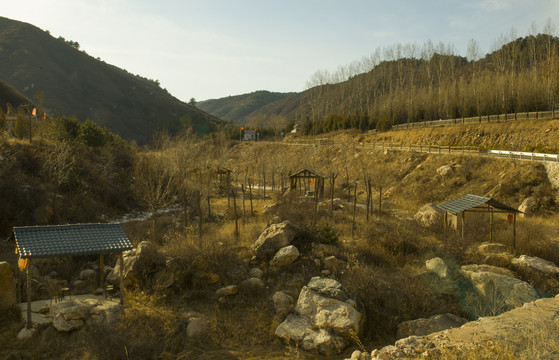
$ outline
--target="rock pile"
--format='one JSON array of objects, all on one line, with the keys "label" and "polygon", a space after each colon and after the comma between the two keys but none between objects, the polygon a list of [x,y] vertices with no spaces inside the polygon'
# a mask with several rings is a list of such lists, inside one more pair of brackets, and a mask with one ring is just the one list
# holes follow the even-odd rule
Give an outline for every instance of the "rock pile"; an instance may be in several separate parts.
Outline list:
[{"label": "rock pile", "polygon": [[359,334],[365,316],[360,310],[355,299],[337,280],[314,277],[309,282],[301,291],[293,312],[277,327],[275,334],[286,341],[296,342],[306,350],[315,350],[325,354],[339,353],[349,344],[352,334]]}]

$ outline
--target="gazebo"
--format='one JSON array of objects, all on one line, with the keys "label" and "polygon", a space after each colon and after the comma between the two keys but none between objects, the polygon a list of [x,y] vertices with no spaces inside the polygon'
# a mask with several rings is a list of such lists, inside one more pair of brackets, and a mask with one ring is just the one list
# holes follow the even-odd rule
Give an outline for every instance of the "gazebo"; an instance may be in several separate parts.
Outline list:
[{"label": "gazebo", "polygon": [[132,244],[124,232],[120,224],[76,224],[74,225],[40,226],[26,227],[13,227],[13,235],[19,256],[18,264],[21,269],[27,268],[27,328],[31,328],[31,285],[30,264],[32,259],[63,256],[100,254],[100,282],[103,283],[103,255],[109,253],[120,253],[120,300],[123,304],[123,259],[122,252],[133,248]]},{"label": "gazebo", "polygon": [[[304,194],[309,196],[312,192],[312,195],[318,198],[322,198],[324,194],[324,185],[326,177],[312,170],[306,169],[302,170],[289,176],[290,180],[290,187],[291,191],[298,189],[300,193],[304,188]],[[314,190],[309,190],[312,188]]]},{"label": "gazebo", "polygon": [[484,212],[490,214],[490,241],[493,241],[493,217],[494,213],[503,213],[508,214],[509,223],[513,225],[513,249],[516,249],[516,214],[522,212],[514,208],[499,202],[489,197],[484,197],[476,195],[469,194],[451,201],[438,205],[438,207],[445,211],[444,220],[445,227],[448,226],[449,221],[448,214],[449,213],[457,217],[460,215],[461,221],[461,236],[463,240],[464,238],[465,212]]}]

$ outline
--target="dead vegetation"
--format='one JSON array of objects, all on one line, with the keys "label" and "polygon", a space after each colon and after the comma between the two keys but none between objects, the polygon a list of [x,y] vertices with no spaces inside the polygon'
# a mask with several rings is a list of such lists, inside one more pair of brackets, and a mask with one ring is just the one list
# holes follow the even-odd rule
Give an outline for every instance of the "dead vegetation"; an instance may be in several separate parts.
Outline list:
[{"label": "dead vegetation", "polygon": [[[470,193],[493,197],[516,208],[526,196],[539,200],[539,216],[519,220],[517,252],[559,262],[554,250],[557,238],[553,215],[556,211],[554,191],[541,164],[455,155],[431,155],[409,152],[384,152],[360,147],[355,142],[342,140],[329,145],[237,144],[215,140],[211,143],[167,143],[159,155],[180,161],[165,163],[172,168],[165,176],[186,176],[190,179],[188,193],[178,211],[158,216],[156,228],[150,220],[126,224],[125,229],[134,244],[153,239],[157,230],[156,246],[160,252],[180,264],[173,287],[163,290],[149,288],[149,282],[141,280],[127,292],[127,310],[118,328],[93,328],[62,336],[47,330],[37,339],[6,344],[0,355],[9,358],[46,358],[54,354],[59,358],[109,359],[131,358],[191,359],[218,358],[309,358],[317,357],[294,347],[286,347],[273,333],[282,320],[275,313],[269,297],[280,288],[296,298],[301,288],[313,276],[322,274],[313,259],[334,255],[346,265],[331,270],[331,276],[341,281],[348,290],[357,295],[366,314],[365,331],[358,336],[364,347],[370,349],[393,342],[397,325],[403,321],[448,312],[467,317],[461,306],[459,293],[431,280],[424,273],[425,261],[436,256],[458,265],[478,261],[466,251],[472,246],[487,240],[487,218],[472,219],[468,237],[463,240],[453,231],[438,226],[428,229],[420,226],[411,217],[419,207],[428,202],[440,203]],[[281,271],[251,260],[250,247],[267,224],[287,219],[300,226],[302,232],[294,242],[303,254],[300,260]],[[316,204],[310,197],[285,196],[288,175],[303,168],[310,168],[327,176],[325,198]],[[244,279],[247,271],[256,266],[264,270],[265,292],[240,294],[233,303],[219,303],[215,290]],[[211,335],[198,340],[186,339],[186,314],[190,312],[203,313],[211,322]],[[13,339],[22,323],[18,318],[8,316],[1,321],[3,339]],[[230,196],[211,170],[219,166],[231,170]],[[509,245],[508,225],[503,218],[496,221],[495,241]],[[508,353],[496,347],[483,350],[507,360]],[[453,168],[446,176],[436,171],[445,164]],[[198,158],[183,157],[190,151],[208,155]],[[333,175],[336,179],[332,192],[328,181]],[[274,212],[266,212],[266,206],[276,204]]]}]

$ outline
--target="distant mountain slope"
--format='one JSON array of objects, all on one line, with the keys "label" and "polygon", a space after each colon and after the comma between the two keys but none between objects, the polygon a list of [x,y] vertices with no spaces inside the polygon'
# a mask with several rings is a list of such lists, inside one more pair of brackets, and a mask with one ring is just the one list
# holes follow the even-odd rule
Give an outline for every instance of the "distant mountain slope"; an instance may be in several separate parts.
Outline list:
[{"label": "distant mountain slope", "polygon": [[182,126],[191,125],[200,133],[207,133],[223,121],[175,98],[154,81],[140,77],[96,59],[79,50],[79,44],[59,38],[55,39],[47,32],[28,24],[0,17],[0,77],[30,99],[38,99],[37,94],[41,90],[45,101],[35,101],[41,103],[49,115],[62,116],[75,116],[82,121],[89,119],[94,120],[128,140],[148,141],[155,130],[166,128],[172,132],[179,130]]},{"label": "distant mountain slope", "polygon": [[198,103],[199,108],[213,115],[223,119],[229,120],[238,125],[245,125],[250,117],[252,115],[268,105],[289,98],[297,93],[281,93],[265,91],[257,91],[252,93],[216,99],[208,100]]},{"label": "distant mountain slope", "polygon": [[33,102],[23,95],[10,85],[1,80],[0,81],[0,106],[5,112],[6,108],[6,104],[9,104],[15,108],[19,107],[21,105],[25,105],[30,104]]},{"label": "distant mountain slope", "polygon": [[544,34],[539,34],[511,40],[487,55],[477,54],[475,61],[456,55],[452,47],[447,48],[442,45],[434,46],[428,42],[413,54],[407,56],[395,45],[396,55],[384,58],[380,55],[357,72],[346,76],[332,76],[319,72],[317,77],[311,79],[312,86],[306,90],[275,101],[253,111],[250,115],[265,119],[278,116],[303,126],[304,130],[315,134],[349,128],[358,128],[363,131],[378,128],[383,129],[395,124],[442,119],[553,110],[559,108],[559,38]]}]

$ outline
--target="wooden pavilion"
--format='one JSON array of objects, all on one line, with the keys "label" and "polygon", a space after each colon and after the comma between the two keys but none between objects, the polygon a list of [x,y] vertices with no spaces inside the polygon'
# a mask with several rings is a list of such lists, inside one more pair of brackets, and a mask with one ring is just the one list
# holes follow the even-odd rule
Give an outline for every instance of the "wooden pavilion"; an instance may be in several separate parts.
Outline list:
[{"label": "wooden pavilion", "polygon": [[74,225],[40,226],[28,227],[14,227],[13,234],[17,247],[16,251],[19,255],[18,265],[20,269],[26,268],[27,278],[27,328],[31,328],[31,274],[30,269],[32,259],[39,258],[80,255],[100,254],[100,283],[103,284],[103,276],[104,270],[103,255],[109,253],[120,253],[120,302],[123,303],[123,259],[122,252],[134,248],[124,232],[120,224],[76,224]]},{"label": "wooden pavilion", "polygon": [[449,226],[450,220],[448,214],[455,216],[454,227],[458,230],[458,217],[460,217],[461,229],[461,236],[463,240],[464,238],[465,212],[477,212],[488,213],[490,217],[490,222],[489,233],[490,241],[493,241],[493,218],[495,213],[501,213],[508,214],[508,220],[511,225],[513,225],[513,249],[516,249],[516,214],[522,212],[514,208],[499,202],[489,197],[484,197],[476,195],[468,194],[460,198],[438,205],[438,207],[445,211],[444,220],[445,227]]},{"label": "wooden pavilion", "polygon": [[290,180],[290,190],[293,191],[299,190],[299,194],[307,196],[313,196],[321,199],[324,195],[324,186],[326,177],[314,171],[307,169],[302,170],[289,176]]}]

